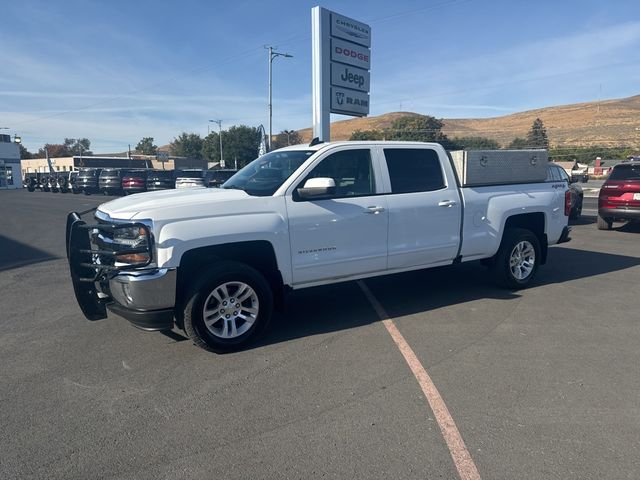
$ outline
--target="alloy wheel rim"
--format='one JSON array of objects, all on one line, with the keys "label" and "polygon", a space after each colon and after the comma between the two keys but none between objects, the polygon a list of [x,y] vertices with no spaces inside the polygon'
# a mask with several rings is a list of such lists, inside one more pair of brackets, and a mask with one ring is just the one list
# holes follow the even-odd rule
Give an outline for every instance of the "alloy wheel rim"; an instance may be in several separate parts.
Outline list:
[{"label": "alloy wheel rim", "polygon": [[242,282],[233,281],[224,283],[214,288],[205,300],[203,307],[203,317],[205,326],[211,334],[219,338],[227,340],[236,338],[247,332],[253,325],[257,319],[259,311],[259,302],[257,294],[250,285]]},{"label": "alloy wheel rim", "polygon": [[510,269],[513,276],[518,280],[523,280],[530,276],[534,269],[536,257],[535,250],[531,242],[525,240],[516,244],[513,249],[510,256]]}]

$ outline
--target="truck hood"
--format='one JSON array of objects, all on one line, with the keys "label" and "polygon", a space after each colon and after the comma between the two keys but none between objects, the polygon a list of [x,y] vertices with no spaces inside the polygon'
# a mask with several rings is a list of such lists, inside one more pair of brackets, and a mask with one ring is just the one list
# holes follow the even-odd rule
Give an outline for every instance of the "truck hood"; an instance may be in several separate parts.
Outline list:
[{"label": "truck hood", "polygon": [[177,190],[164,190],[135,194],[119,198],[99,206],[98,211],[108,214],[111,218],[125,220],[150,218],[154,219],[166,212],[179,210],[197,217],[203,208],[210,211],[213,204],[218,204],[260,197],[251,197],[241,190],[237,190],[213,188],[190,188]]}]

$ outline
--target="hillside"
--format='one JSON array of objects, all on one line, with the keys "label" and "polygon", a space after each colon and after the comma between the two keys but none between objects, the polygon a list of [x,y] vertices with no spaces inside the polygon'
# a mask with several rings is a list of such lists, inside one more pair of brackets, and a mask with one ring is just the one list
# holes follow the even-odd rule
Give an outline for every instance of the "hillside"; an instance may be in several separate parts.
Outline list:
[{"label": "hillside", "polygon": [[[535,119],[539,117],[543,120],[552,146],[600,145],[605,146],[630,146],[640,144],[640,95],[627,98],[550,107],[527,111],[500,117],[477,119],[443,119],[445,125],[444,132],[450,137],[482,136],[494,139],[502,145],[506,145],[517,136],[524,137]],[[395,119],[405,116],[418,114],[409,112],[394,112],[375,117],[359,118],[333,122],[331,126],[331,140],[348,140],[354,130],[381,130],[390,126]],[[311,129],[304,129],[299,131],[305,141],[311,140]]]}]

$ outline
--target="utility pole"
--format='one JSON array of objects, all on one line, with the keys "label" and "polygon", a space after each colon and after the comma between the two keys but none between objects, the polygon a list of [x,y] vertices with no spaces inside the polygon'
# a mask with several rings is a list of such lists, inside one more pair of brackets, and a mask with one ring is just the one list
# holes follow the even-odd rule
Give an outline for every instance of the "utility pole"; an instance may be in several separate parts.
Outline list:
[{"label": "utility pole", "polygon": [[210,122],[213,122],[218,124],[219,128],[219,132],[220,152],[220,165],[222,169],[224,166],[223,148],[222,139],[222,135],[221,126],[222,120],[210,120]]},{"label": "utility pole", "polygon": [[280,56],[287,58],[293,57],[292,55],[284,53],[280,53],[275,51],[273,46],[265,46],[266,49],[268,49],[269,57],[269,92],[268,97],[269,119],[269,129],[268,146],[268,150],[271,151],[272,139],[272,64],[274,59]]}]

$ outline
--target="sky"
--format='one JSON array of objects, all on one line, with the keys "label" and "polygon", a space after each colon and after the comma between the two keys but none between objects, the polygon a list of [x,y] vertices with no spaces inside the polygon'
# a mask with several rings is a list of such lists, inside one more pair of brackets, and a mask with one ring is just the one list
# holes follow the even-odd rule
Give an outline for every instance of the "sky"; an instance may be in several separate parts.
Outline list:
[{"label": "sky", "polygon": [[[640,95],[640,4],[637,0],[497,1],[480,0],[366,1],[208,1],[120,1],[0,1],[0,133],[18,134],[32,153],[47,143],[62,143],[64,138],[89,138],[94,153],[123,152],[144,137],[154,137],[156,145],[166,145],[183,131],[203,135],[218,126],[208,120],[222,120],[222,129],[241,124],[268,128],[268,53],[264,46],[270,45],[293,58],[276,58],[273,63],[273,132],[311,127],[311,7],[319,5],[372,26],[370,115],[407,110],[442,118],[493,117],[548,106]],[[332,121],[350,118],[332,114]]]}]

